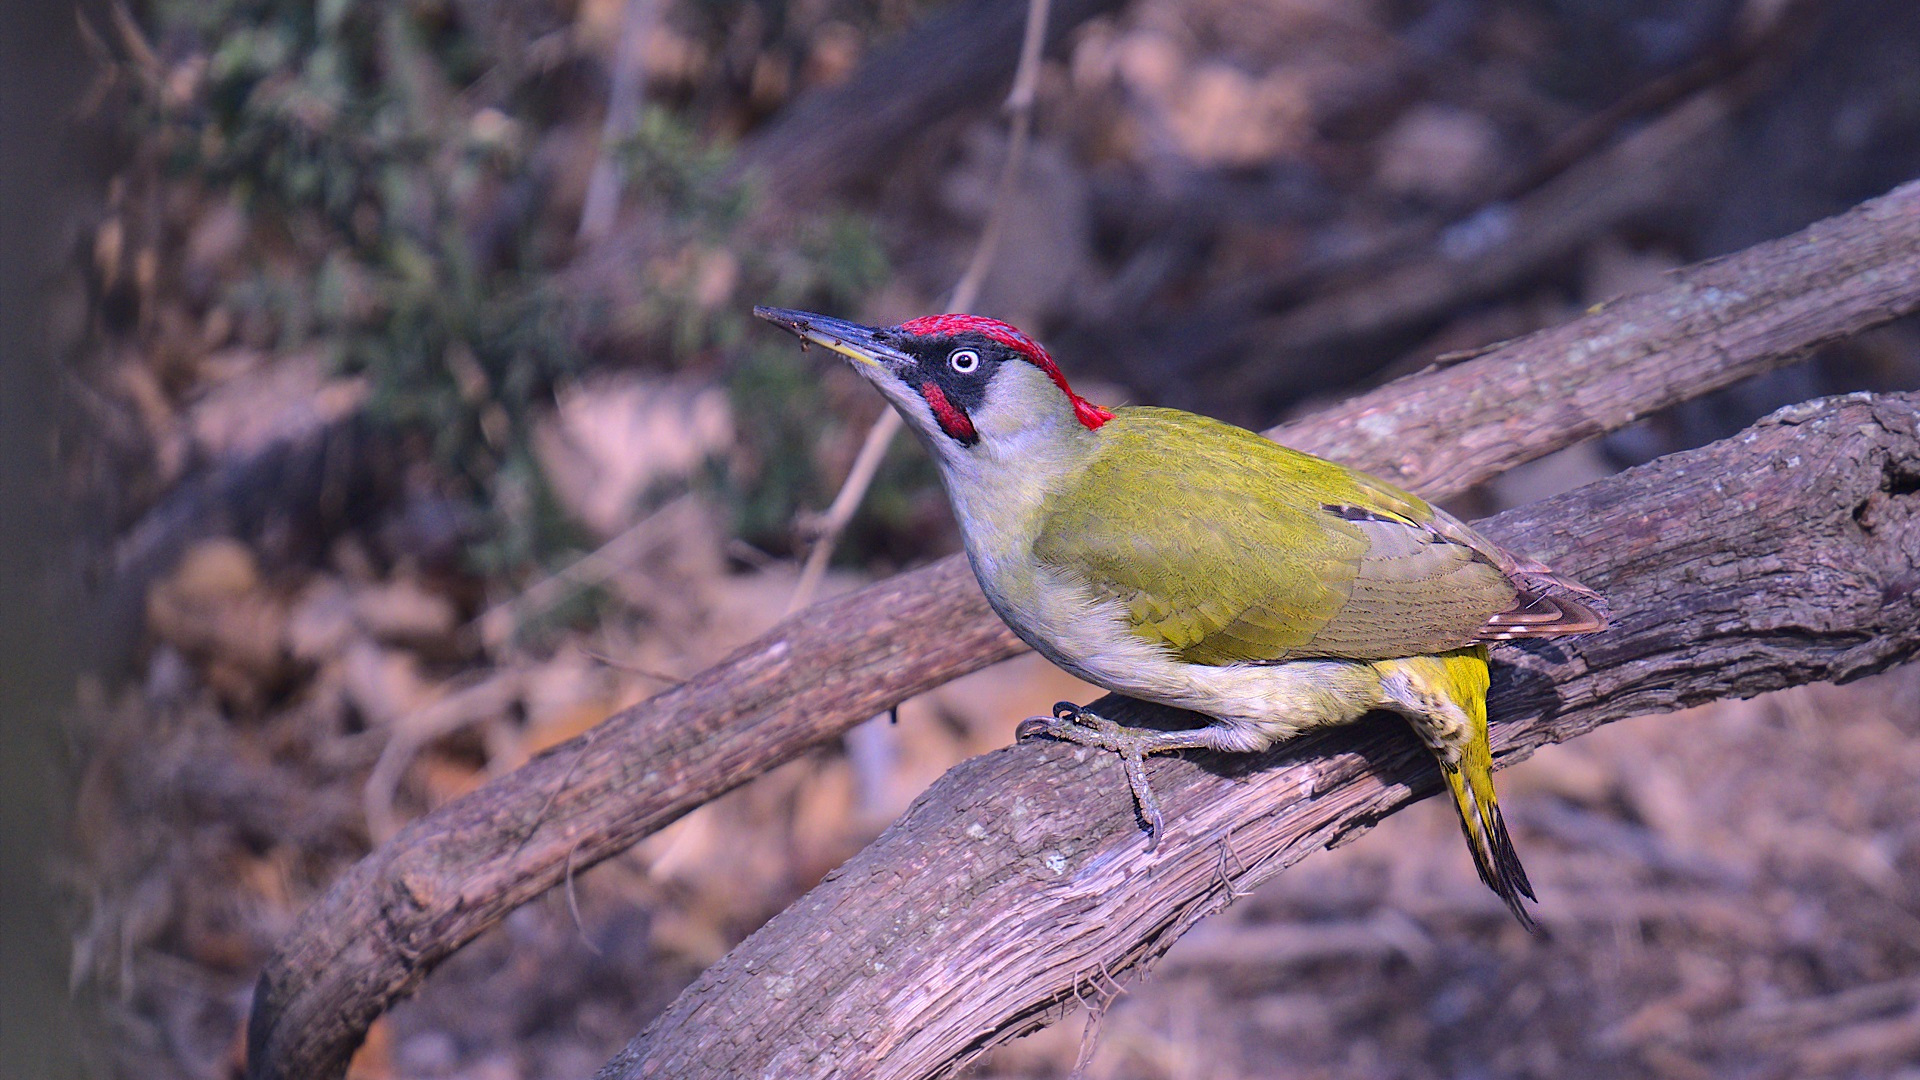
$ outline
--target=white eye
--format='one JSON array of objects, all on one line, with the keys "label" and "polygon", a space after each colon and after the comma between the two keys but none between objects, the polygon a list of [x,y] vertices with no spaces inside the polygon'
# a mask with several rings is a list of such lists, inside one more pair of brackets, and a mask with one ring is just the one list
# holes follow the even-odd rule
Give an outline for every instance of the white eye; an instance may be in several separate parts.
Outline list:
[{"label": "white eye", "polygon": [[948,361],[950,368],[955,372],[961,374],[970,374],[979,368],[981,360],[980,356],[976,351],[969,349],[959,349],[950,354]]}]

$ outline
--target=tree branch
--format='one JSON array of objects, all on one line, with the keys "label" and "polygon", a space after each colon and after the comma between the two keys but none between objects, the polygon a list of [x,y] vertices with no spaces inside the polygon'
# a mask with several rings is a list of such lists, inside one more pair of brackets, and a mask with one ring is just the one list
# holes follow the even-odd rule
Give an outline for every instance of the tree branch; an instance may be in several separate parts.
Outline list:
[{"label": "tree branch", "polygon": [[1430,498],[1444,499],[1527,461],[1790,362],[1817,347],[1920,309],[1920,181],[1789,236],[1671,273],[1669,286],[1606,303],[1586,316],[1498,347],[1475,359],[1419,373],[1270,433],[1283,443],[1368,469]]},{"label": "tree branch", "polygon": [[[1167,807],[1168,833],[1148,851],[1117,758],[1057,743],[1022,743],[961,764],[936,783],[879,839],[710,969],[599,1075],[601,1080],[672,1076],[923,1078],[951,1075],[985,1049],[1053,1021],[1082,993],[1104,996],[1115,974],[1153,961],[1198,920],[1302,858],[1441,788],[1437,770],[1404,723],[1383,718],[1294,742],[1250,761],[1212,756],[1150,761],[1154,787]],[[1505,764],[1613,720],[1813,681],[1841,681],[1880,671],[1920,652],[1920,393],[1882,398],[1858,395],[1784,409],[1742,435],[1483,522],[1484,531],[1517,549],[1539,553],[1610,595],[1620,619],[1606,634],[1497,651],[1495,746]],[[1094,708],[1123,722],[1197,721],[1201,718],[1110,696]],[[1540,916],[1555,918],[1551,887]]]},{"label": "tree branch", "polygon": [[[987,99],[1016,72],[1031,7],[1025,0],[957,0],[877,50],[844,83],[807,94],[793,104],[743,148],[741,168],[763,180],[772,205],[810,204],[839,189],[887,175],[927,128]],[[1058,46],[1078,24],[1121,7],[1121,0],[1054,0],[1052,41]]]},{"label": "tree branch", "polygon": [[[412,823],[348,872],[309,910],[261,975],[249,1027],[249,1071],[255,1079],[339,1075],[372,1020],[456,949],[565,876],[617,853],[698,806],[916,694],[1025,650],[989,611],[963,560],[951,558],[808,609],[707,671]],[[1463,365],[1422,372],[1273,434],[1294,445],[1399,479],[1432,498],[1444,498],[1507,468],[1739,378],[1779,366],[1812,347],[1920,308],[1920,184],[1914,184],[1782,240],[1679,272],[1667,288],[1616,303],[1561,328],[1530,336]]]}]

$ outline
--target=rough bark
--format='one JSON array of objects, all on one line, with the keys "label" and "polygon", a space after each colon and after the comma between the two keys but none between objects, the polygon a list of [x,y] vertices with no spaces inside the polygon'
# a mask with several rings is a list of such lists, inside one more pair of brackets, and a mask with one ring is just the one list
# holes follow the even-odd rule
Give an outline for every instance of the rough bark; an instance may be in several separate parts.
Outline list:
[{"label": "rough bark", "polygon": [[[619,852],[696,807],[911,696],[1025,649],[991,614],[962,560],[949,559],[810,609],[678,688],[616,715],[591,732],[415,822],[347,873],[306,914],[261,975],[249,1028],[249,1071],[257,1079],[339,1075],[372,1020],[456,949],[565,876]],[[1403,480],[1430,497],[1444,498],[1512,466],[1692,396],[1786,362],[1813,346],[1920,308],[1920,185],[1911,185],[1791,237],[1676,274],[1673,284],[1452,367],[1420,373],[1273,434],[1287,443]]]},{"label": "rough bark", "polygon": [[[882,837],[708,971],[599,1075],[601,1080],[689,1076],[917,1078],[950,1075],[984,1049],[1049,1022],[1079,995],[1106,996],[1121,973],[1159,957],[1193,923],[1298,860],[1441,788],[1437,768],[1402,723],[1381,717],[1242,760],[1212,756],[1152,760],[1149,772],[1167,810],[1168,833],[1148,852],[1117,758],[1052,742],[1023,743],[961,764],[934,785]],[[1487,533],[1571,571],[1612,597],[1619,622],[1605,634],[1497,651],[1495,748],[1504,764],[1613,720],[1818,680],[1842,681],[1882,670],[1920,653],[1920,395],[1852,396],[1785,409],[1738,436],[1483,522]],[[1110,697],[1095,706],[1106,716],[1198,723],[1199,717]]]},{"label": "rough bark", "polygon": [[1269,433],[1280,441],[1338,460],[1357,463],[1429,497],[1442,498],[1566,445],[1622,427],[1639,417],[1783,365],[1808,351],[1920,308],[1920,181],[1784,238],[1674,272],[1669,286],[1608,302],[1579,319],[1499,347],[1476,359],[1398,380],[1347,404]]}]

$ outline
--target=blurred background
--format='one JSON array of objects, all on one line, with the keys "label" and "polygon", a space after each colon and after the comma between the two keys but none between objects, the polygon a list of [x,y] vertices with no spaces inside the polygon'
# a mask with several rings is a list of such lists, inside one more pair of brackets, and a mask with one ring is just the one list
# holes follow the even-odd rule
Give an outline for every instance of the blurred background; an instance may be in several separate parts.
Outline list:
[{"label": "blurred background", "polygon": [[[233,1077],[257,969],[306,904],[396,827],[698,670],[770,627],[789,606],[818,523],[881,405],[856,377],[748,317],[757,302],[888,323],[942,309],[991,209],[1025,4],[1012,0],[58,0],[14,0],[0,36],[4,460],[6,970],[3,1068],[47,1076]],[[1920,5],[1869,0],[1056,0],[1030,155],[978,308],[1033,331],[1096,401],[1170,404],[1261,427],[1451,354],[1556,324],[1679,266],[1781,235],[1920,175]],[[1529,938],[1476,881],[1445,811],[1429,802],[1286,874],[1188,937],[1107,1014],[1089,1077],[1920,1076],[1920,672],[1616,725],[1515,767],[1502,781],[1550,936]],[[379,1022],[352,1067],[357,1079],[587,1077],[696,974],[874,835],[947,766],[1010,741],[1018,719],[1089,691],[1029,657],[956,682],[726,797],[515,913]],[[1920,388],[1920,329],[1909,320],[1502,478],[1454,507],[1476,516],[1733,432],[1776,406],[1835,391]],[[958,549],[931,467],[903,438],[838,548],[829,593]],[[1077,1018],[989,1055],[978,1077],[1064,1077],[1081,1040]]]}]

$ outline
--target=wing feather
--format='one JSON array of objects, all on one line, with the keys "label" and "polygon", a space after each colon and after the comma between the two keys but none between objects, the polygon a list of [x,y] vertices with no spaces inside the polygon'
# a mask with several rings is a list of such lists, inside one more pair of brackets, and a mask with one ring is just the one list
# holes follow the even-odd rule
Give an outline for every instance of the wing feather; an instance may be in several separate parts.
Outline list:
[{"label": "wing feather", "polygon": [[[1123,606],[1133,632],[1196,664],[1276,662],[1307,657],[1382,659],[1446,651],[1480,640],[1570,632],[1601,617],[1594,594],[1504,552],[1456,519],[1373,477],[1280,446],[1245,430],[1170,409],[1127,408],[1101,429],[1103,449],[1078,480],[1071,499],[1054,499],[1046,508],[1032,551],[1042,563]],[[1159,497],[1170,489],[1181,492],[1178,501]]]}]

